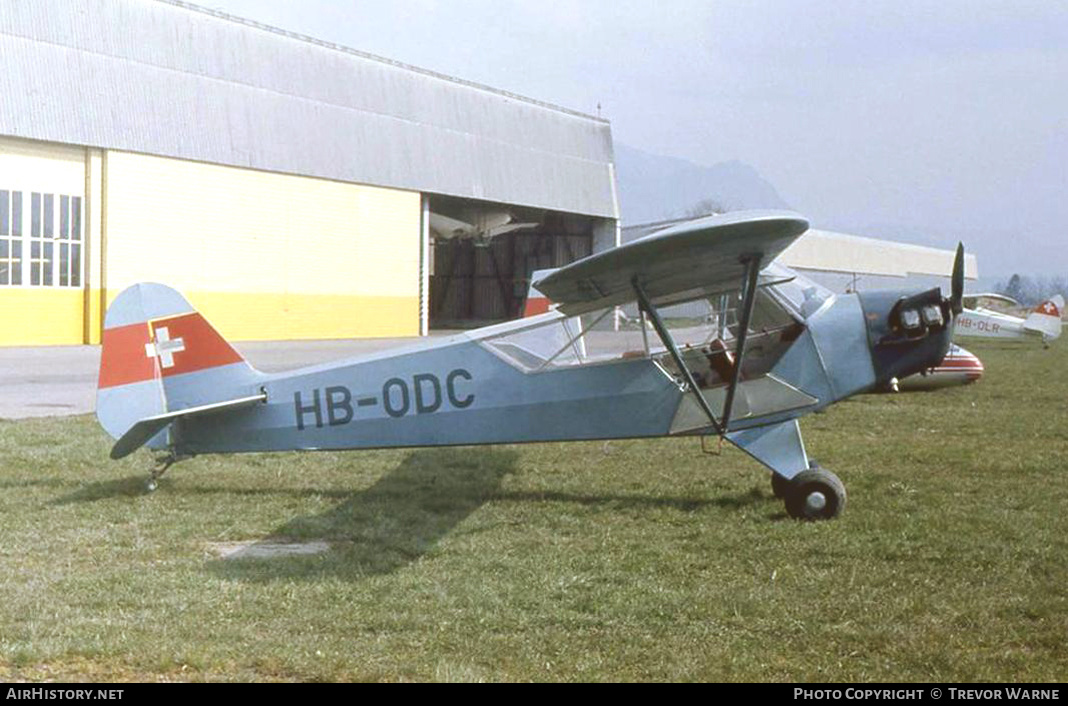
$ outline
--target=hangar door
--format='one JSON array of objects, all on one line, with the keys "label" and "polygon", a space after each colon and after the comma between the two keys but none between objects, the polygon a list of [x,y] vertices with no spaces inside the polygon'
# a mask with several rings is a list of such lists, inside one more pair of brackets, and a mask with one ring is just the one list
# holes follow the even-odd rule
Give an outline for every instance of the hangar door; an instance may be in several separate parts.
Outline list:
[{"label": "hangar door", "polygon": [[0,345],[81,344],[85,339],[86,265],[85,190],[85,149],[31,141],[3,138],[0,142]]},{"label": "hangar door", "polygon": [[583,216],[439,197],[431,197],[430,231],[431,243],[429,324],[431,328],[467,328],[520,317],[526,299],[531,273],[535,270],[562,266],[591,254],[593,242],[593,220]]}]

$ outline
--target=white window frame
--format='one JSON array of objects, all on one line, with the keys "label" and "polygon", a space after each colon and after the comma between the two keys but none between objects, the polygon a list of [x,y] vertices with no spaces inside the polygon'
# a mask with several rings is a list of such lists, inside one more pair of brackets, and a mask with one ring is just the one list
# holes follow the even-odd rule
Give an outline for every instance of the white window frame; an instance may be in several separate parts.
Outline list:
[{"label": "white window frame", "polygon": [[[0,190],[8,192],[9,218],[8,236],[1,236],[11,244],[7,261],[11,262],[15,242],[20,243],[19,284],[12,284],[13,277],[9,275],[9,283],[0,285],[0,289],[18,288],[41,289],[79,289],[84,286],[86,253],[85,200],[84,195],[15,188],[0,183]],[[14,236],[14,196],[21,193],[20,236]],[[33,232],[34,196],[40,200],[40,218],[38,233]],[[33,264],[49,262],[47,273],[42,265],[38,283],[32,283]],[[51,200],[51,235],[46,235],[47,217],[44,206]],[[61,267],[64,247],[68,254],[65,272]],[[32,257],[34,243],[39,245],[39,257]],[[51,258],[44,258],[48,245],[52,248]],[[66,238],[63,232],[64,221],[67,225]],[[67,213],[63,209],[64,201],[67,205]]]},{"label": "white window frame", "polygon": [[[6,201],[3,205],[7,213],[7,233],[0,232],[0,236],[8,245],[8,253],[3,259],[4,264],[8,266],[8,281],[0,284],[2,288],[20,287],[23,282],[25,255],[23,251],[25,246],[24,218],[25,212],[25,205],[24,192],[12,189],[0,189],[3,193],[0,197]],[[13,267],[16,248],[18,252],[18,282],[14,282],[16,269]],[[15,197],[17,193],[19,203],[18,216],[16,220]]]}]

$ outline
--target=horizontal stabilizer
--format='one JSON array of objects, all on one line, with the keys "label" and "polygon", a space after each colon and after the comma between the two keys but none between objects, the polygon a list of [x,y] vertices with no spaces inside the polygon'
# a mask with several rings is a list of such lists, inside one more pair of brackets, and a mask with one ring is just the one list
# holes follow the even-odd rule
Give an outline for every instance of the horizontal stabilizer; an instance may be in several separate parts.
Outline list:
[{"label": "horizontal stabilizer", "polygon": [[120,459],[137,450],[174,421],[181,418],[212,414],[251,406],[260,403],[266,402],[267,397],[265,392],[258,395],[198,406],[145,418],[137,422],[119,438],[111,450],[110,457],[114,459]]}]

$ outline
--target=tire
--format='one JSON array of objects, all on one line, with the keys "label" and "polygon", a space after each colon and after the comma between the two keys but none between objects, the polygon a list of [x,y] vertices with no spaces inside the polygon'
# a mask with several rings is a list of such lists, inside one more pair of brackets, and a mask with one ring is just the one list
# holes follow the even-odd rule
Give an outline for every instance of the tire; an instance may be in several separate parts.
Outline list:
[{"label": "tire", "polygon": [[[789,493],[789,489],[793,479],[789,479],[773,471],[771,474],[771,483],[774,496],[779,499],[785,499]],[[820,468],[818,462],[809,458],[809,469],[815,469]]]},{"label": "tire", "polygon": [[808,520],[824,520],[836,518],[843,512],[846,504],[846,491],[844,486],[836,475],[822,468],[810,468],[794,477],[791,481],[789,491],[784,500],[787,512],[792,518]]}]

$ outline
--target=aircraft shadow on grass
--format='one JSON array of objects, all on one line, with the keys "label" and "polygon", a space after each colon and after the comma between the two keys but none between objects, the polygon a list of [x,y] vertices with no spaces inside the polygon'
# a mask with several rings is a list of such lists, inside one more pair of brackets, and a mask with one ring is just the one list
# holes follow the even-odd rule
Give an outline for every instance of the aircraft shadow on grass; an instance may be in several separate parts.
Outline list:
[{"label": "aircraft shadow on grass", "polygon": [[520,502],[559,502],[606,506],[618,509],[633,507],[668,507],[692,512],[707,507],[735,509],[763,504],[771,495],[756,489],[734,496],[705,499],[526,491],[501,491],[503,477],[515,472],[520,453],[511,449],[465,448],[414,451],[370,488],[351,495],[347,500],[325,513],[295,518],[275,530],[257,544],[264,547],[290,544],[322,547],[325,551],[312,555],[261,556],[254,551],[208,562],[208,570],[227,579],[254,581],[297,578],[313,580],[326,576],[338,576],[352,580],[394,572],[427,554],[468,517],[489,501]]},{"label": "aircraft shadow on grass", "polygon": [[659,497],[643,495],[596,495],[565,493],[554,491],[522,491],[501,493],[496,499],[517,502],[543,502],[570,503],[582,505],[605,505],[615,509],[646,508],[667,508],[685,512],[693,512],[709,507],[715,507],[733,510],[753,506],[771,497],[771,493],[763,493],[758,489],[754,488],[742,494],[705,499],[674,497]]},{"label": "aircraft shadow on grass", "polygon": [[288,543],[301,544],[324,543],[328,548],[325,552],[309,556],[277,556],[259,559],[254,552],[245,552],[246,558],[217,559],[209,562],[209,570],[226,578],[261,581],[283,578],[315,578],[326,575],[339,575],[350,578],[386,574],[411,563],[424,555],[461,522],[498,493],[504,476],[515,471],[519,454],[512,450],[480,448],[476,449],[438,449],[412,452],[395,468],[369,488],[349,495],[347,500],[324,513],[296,518],[279,527],[258,544],[267,545]]},{"label": "aircraft shadow on grass", "polygon": [[[370,487],[357,493],[300,489],[294,495],[338,498],[344,502],[321,514],[298,517],[285,523],[235,558],[209,560],[207,569],[225,578],[258,581],[286,578],[313,579],[331,574],[353,579],[390,573],[419,559],[479,508],[489,501],[528,503],[567,503],[603,506],[612,511],[633,508],[669,508],[691,513],[709,507],[736,509],[758,506],[771,496],[755,488],[747,492],[708,499],[615,494],[571,493],[556,491],[502,491],[503,477],[516,471],[519,451],[489,447],[417,450],[408,454],[402,462]],[[137,498],[145,495],[143,475],[89,483],[48,503],[54,506],[100,501],[121,497]],[[257,547],[319,546],[326,550],[312,555],[265,555]],[[278,488],[251,488],[243,490],[226,489],[229,493],[278,495]],[[204,493],[222,492],[217,488],[195,487],[185,492]],[[785,519],[785,513],[775,513],[769,519]]]},{"label": "aircraft shadow on grass", "polygon": [[80,503],[100,501],[122,496],[131,497],[143,496],[145,492],[144,474],[121,478],[89,483],[72,492],[51,500],[48,505],[59,506]]}]

